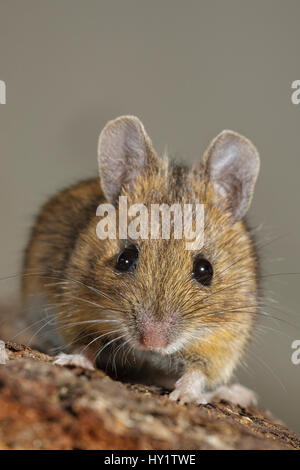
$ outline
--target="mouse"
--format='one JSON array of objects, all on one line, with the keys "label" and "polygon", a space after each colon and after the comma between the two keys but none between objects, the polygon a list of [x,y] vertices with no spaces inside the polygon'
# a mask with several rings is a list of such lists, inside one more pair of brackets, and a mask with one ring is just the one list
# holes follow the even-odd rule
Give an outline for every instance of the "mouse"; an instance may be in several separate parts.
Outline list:
[{"label": "mouse", "polygon": [[[107,369],[118,378],[129,377],[138,382],[166,386],[170,400],[183,404],[191,403],[206,404],[218,399],[224,399],[247,407],[256,402],[256,394],[239,384],[230,384],[233,373],[243,357],[253,333],[258,303],[258,261],[254,243],[245,218],[252,199],[260,165],[259,153],[251,141],[234,131],[224,130],[213,139],[201,159],[190,166],[175,163],[166,155],[158,156],[142,123],[136,116],[122,116],[108,122],[100,134],[98,145],[98,176],[78,183],[61,191],[45,203],[35,220],[24,256],[22,290],[23,301],[31,324],[43,325],[38,329],[41,338],[47,326],[52,325],[52,339],[46,339],[41,348],[48,349],[54,345],[59,352],[54,360],[56,365],[73,365],[92,370],[97,367]],[[99,222],[98,207],[103,204],[113,208],[118,216],[121,197],[126,198],[128,206],[137,205],[149,206],[199,204],[203,209],[203,241],[200,248],[187,250],[185,236],[175,237],[174,227],[168,240],[161,236],[138,238],[127,236],[98,239],[97,228]]]}]

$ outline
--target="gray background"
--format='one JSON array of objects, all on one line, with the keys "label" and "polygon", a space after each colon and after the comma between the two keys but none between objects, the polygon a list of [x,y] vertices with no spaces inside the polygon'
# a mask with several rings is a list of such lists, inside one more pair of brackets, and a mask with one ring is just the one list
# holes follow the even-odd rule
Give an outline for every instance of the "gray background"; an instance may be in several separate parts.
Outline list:
[{"label": "gray background", "polygon": [[[108,120],[123,114],[135,114],[142,119],[158,150],[163,151],[167,143],[170,152],[190,161],[198,159],[212,137],[224,128],[231,128],[244,134],[253,140],[261,153],[262,165],[255,196],[250,213],[252,225],[264,225],[258,233],[259,241],[264,244],[262,266],[264,273],[286,273],[299,271],[299,202],[300,136],[299,132],[300,106],[291,104],[291,82],[299,78],[300,1],[168,0],[137,1],[65,0],[0,0],[0,78],[7,84],[7,105],[0,105],[1,211],[1,258],[0,273],[2,277],[19,272],[21,255],[32,219],[42,202],[59,188],[96,172],[96,149],[98,134]],[[291,363],[291,341],[300,339],[299,300],[299,275],[281,275],[268,278],[266,282],[267,311],[282,320],[267,319],[260,324],[264,331],[254,342],[247,358],[248,370],[240,369],[237,374],[241,381],[257,391],[261,398],[261,404],[268,407],[294,429],[300,431],[299,401],[300,367]],[[0,284],[2,300],[16,291],[16,282],[12,280]],[[273,298],[279,303],[269,307]]]}]

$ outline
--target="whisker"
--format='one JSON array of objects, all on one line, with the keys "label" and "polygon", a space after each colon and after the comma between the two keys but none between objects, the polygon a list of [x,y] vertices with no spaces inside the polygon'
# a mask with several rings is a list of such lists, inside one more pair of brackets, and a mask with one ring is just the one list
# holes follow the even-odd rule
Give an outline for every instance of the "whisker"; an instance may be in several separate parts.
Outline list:
[{"label": "whisker", "polygon": [[96,355],[94,360],[96,361],[100,354],[102,354],[103,350],[111,344],[116,341],[122,339],[120,338],[126,337],[126,334],[123,334],[118,337],[114,338],[104,345],[104,347],[99,350],[101,351],[98,351]]},{"label": "whisker", "polygon": [[120,313],[124,312],[120,309],[117,309],[113,307],[103,307],[100,305],[96,303],[86,299],[74,296],[68,296],[69,299],[74,300],[78,300],[85,303],[89,304],[95,307],[100,310],[104,310],[113,311]]},{"label": "whisker", "polygon": [[111,335],[118,332],[123,331],[122,328],[118,328],[120,329],[110,331],[101,335],[98,336],[87,344],[82,351],[82,352],[89,348],[91,344],[92,344],[98,340],[108,335]]}]

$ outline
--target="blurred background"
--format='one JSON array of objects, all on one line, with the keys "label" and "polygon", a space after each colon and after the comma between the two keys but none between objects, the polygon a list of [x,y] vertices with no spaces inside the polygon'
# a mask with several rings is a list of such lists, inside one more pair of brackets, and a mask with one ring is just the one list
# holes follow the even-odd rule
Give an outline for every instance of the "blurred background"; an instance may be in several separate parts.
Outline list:
[{"label": "blurred background", "polygon": [[[266,309],[271,318],[261,317],[259,323],[260,334],[255,337],[246,360],[248,366],[237,371],[238,380],[259,393],[261,405],[269,408],[290,427],[300,432],[299,392],[300,388],[300,365],[293,365],[291,342],[300,338],[299,287],[300,275],[290,274],[300,272],[299,234],[300,107],[291,103],[292,81],[300,79],[299,60],[300,32],[300,2],[296,0],[185,0],[84,0],[0,0],[0,79],[7,83],[6,105],[0,105],[0,156],[1,160],[0,211],[1,217],[0,246],[0,274],[2,278],[20,272],[22,254],[34,216],[43,202],[58,189],[76,181],[96,174],[96,149],[99,132],[108,120],[123,114],[135,114],[142,120],[158,151],[163,152],[167,144],[169,152],[181,160],[191,162],[199,159],[211,139],[224,128],[236,130],[251,139],[260,151],[262,164],[254,200],[250,212],[251,226],[258,227],[257,236],[261,249]],[[0,297],[4,303],[17,297],[19,277],[0,282]]]}]

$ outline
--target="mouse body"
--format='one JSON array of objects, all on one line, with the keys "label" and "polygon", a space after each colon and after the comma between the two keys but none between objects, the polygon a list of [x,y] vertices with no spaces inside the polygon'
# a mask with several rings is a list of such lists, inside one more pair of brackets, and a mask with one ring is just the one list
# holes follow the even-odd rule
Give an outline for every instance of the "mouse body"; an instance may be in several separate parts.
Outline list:
[{"label": "mouse body", "polygon": [[[170,398],[175,401],[205,403],[219,397],[246,405],[254,401],[254,395],[240,385],[227,386],[251,336],[258,302],[257,257],[249,231],[243,220],[250,203],[259,169],[259,157],[256,149],[248,139],[232,131],[224,131],[212,141],[200,162],[189,168],[172,163],[167,157],[159,158],[140,120],[132,116],[123,116],[108,123],[100,134],[98,149],[99,177],[78,183],[54,196],[43,207],[36,220],[24,257],[23,296],[32,323],[42,320],[41,334],[46,324],[54,325],[56,345],[62,348],[56,364],[75,364],[92,369],[96,363],[119,378],[128,377],[151,384],[162,384],[171,389]],[[176,238],[174,221],[168,240],[160,236],[136,239],[120,236],[120,226],[114,238],[99,239],[97,232],[99,225],[98,206],[105,203],[114,208],[117,220],[120,212],[120,197],[126,198],[128,207],[139,204],[151,209],[152,205],[169,207],[175,204],[183,208],[188,204],[201,204],[204,208],[203,243],[200,249],[187,250],[186,237]],[[128,212],[126,223],[134,219]]]}]

